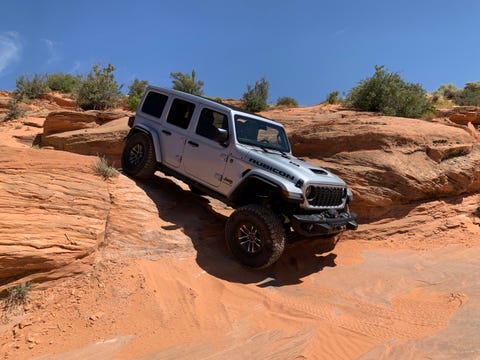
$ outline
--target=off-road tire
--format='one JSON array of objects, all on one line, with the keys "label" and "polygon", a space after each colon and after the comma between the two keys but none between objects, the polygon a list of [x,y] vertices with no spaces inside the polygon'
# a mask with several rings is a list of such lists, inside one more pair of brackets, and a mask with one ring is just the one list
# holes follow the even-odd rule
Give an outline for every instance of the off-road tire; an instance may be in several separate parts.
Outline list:
[{"label": "off-road tire", "polygon": [[227,246],[235,257],[243,264],[251,268],[258,269],[266,268],[274,263],[279,259],[285,248],[285,231],[282,223],[278,217],[269,209],[263,206],[255,204],[251,204],[238,208],[229,218],[226,225],[225,234]]},{"label": "off-road tire", "polygon": [[140,132],[134,134],[127,138],[122,155],[122,168],[125,173],[135,178],[142,179],[151,178],[156,170],[156,163],[155,154],[152,141],[149,135]]}]

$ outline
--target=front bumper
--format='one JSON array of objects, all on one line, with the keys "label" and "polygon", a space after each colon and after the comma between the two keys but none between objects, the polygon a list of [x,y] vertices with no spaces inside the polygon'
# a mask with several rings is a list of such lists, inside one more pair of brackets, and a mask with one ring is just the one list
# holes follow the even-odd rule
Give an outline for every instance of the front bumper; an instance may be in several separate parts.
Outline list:
[{"label": "front bumper", "polygon": [[356,221],[356,213],[341,212],[334,214],[316,214],[294,215],[290,219],[293,229],[299,234],[307,237],[323,235],[331,235],[339,233],[346,230],[355,230],[359,227]]}]

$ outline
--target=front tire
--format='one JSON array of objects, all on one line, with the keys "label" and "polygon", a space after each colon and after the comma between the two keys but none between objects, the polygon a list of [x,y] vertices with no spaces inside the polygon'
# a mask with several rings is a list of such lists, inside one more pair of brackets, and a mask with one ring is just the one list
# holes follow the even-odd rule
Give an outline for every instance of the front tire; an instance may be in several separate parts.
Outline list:
[{"label": "front tire", "polygon": [[152,177],[156,169],[156,160],[152,141],[149,135],[140,132],[132,135],[133,136],[128,137],[122,154],[122,167],[123,171],[134,178],[145,179]]},{"label": "front tire", "polygon": [[285,231],[283,225],[278,217],[269,209],[260,205],[255,204],[251,204],[239,208],[231,215],[227,222],[225,231],[226,241],[229,248],[232,253],[242,264],[255,269],[260,269],[268,267],[277,261],[283,252],[285,247]]}]

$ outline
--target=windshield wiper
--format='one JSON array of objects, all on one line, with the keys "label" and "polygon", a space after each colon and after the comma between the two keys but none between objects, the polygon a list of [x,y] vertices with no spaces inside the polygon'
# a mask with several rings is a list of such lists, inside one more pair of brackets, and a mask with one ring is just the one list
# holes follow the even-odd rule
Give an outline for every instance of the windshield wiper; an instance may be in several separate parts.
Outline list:
[{"label": "windshield wiper", "polygon": [[[266,146],[259,145],[259,146],[264,152],[269,153],[275,154],[275,152],[274,151],[279,152],[282,156],[283,157],[287,159],[290,159],[290,156],[281,150],[272,148],[264,147]],[[269,151],[269,150],[273,150],[273,151]]]},{"label": "windshield wiper", "polygon": [[283,155],[281,156],[287,159],[290,159],[290,156],[284,152],[280,150],[277,150]]},{"label": "windshield wiper", "polygon": [[269,151],[268,151],[266,147],[261,145],[256,145],[259,146],[264,152],[269,153],[273,153]]}]

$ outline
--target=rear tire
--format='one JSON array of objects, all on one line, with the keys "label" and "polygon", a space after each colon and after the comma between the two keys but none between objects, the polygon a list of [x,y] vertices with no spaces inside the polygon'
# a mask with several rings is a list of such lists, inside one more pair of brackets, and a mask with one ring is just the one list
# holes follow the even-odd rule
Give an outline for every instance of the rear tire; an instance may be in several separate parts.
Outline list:
[{"label": "rear tire", "polygon": [[242,264],[255,269],[260,269],[268,267],[277,261],[283,253],[285,246],[285,231],[283,225],[278,217],[269,209],[260,205],[255,204],[251,204],[239,208],[231,215],[227,222],[225,231],[226,241],[229,248],[232,253]]},{"label": "rear tire", "polygon": [[156,163],[155,154],[152,141],[150,136],[144,133],[138,132],[127,138],[122,155],[122,167],[123,171],[134,178],[145,179],[152,177],[156,170]]}]

